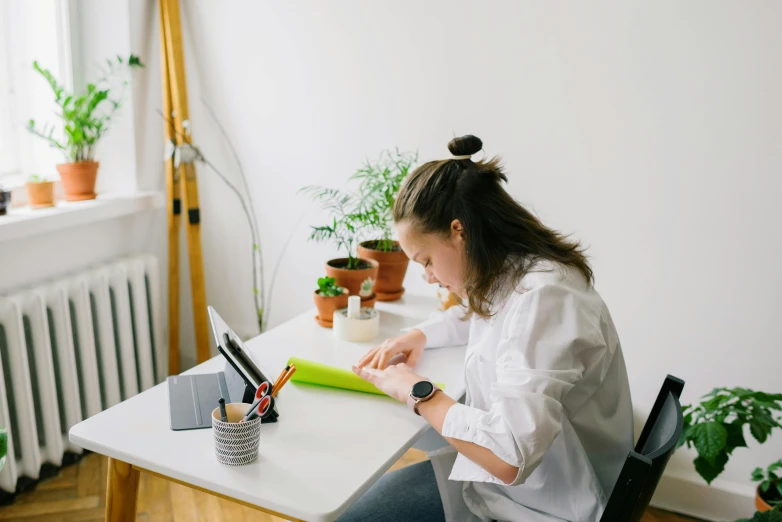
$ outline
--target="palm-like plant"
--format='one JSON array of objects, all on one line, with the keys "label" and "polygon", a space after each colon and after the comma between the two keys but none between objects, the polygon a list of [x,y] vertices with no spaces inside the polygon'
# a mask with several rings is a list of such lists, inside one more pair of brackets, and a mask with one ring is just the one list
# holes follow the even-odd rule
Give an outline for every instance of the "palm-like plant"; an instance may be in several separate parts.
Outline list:
[{"label": "palm-like plant", "polygon": [[359,212],[356,195],[338,189],[315,186],[306,186],[298,191],[309,194],[320,203],[322,208],[331,214],[332,219],[329,224],[320,226],[312,226],[312,231],[309,239],[319,242],[330,240],[334,242],[338,250],[344,250],[347,255],[348,261],[347,269],[358,269],[360,264],[356,252],[361,236],[365,232],[366,228],[371,226],[374,218],[371,214]]},{"label": "palm-like plant", "polygon": [[373,163],[367,161],[364,166],[353,175],[350,180],[360,181],[356,206],[358,214],[362,215],[369,228],[381,236],[374,246],[379,250],[386,252],[397,250],[398,248],[392,238],[393,208],[400,187],[411,168],[418,158],[417,152],[400,152],[398,148],[392,151],[388,150],[383,152],[377,162]]}]

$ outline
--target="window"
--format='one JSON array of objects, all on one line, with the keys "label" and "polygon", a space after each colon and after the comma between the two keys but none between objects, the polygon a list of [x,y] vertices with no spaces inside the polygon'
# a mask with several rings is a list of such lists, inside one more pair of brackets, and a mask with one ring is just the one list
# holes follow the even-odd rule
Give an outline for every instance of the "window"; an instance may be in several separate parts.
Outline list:
[{"label": "window", "polygon": [[27,129],[27,122],[31,119],[41,122],[59,123],[53,111],[57,108],[49,85],[33,68],[32,64],[35,59],[68,88],[72,87],[72,71],[70,45],[69,4],[68,0],[37,0],[33,2],[23,1],[0,2],[0,183],[7,187],[22,186],[29,175],[36,174],[52,179],[58,179],[55,164],[64,162],[62,154],[48,145],[45,141],[31,134]]}]

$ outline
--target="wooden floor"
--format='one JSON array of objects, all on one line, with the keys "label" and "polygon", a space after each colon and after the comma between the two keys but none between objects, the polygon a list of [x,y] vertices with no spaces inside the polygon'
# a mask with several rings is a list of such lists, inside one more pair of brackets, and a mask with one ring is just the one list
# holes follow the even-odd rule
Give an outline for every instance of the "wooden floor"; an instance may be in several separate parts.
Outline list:
[{"label": "wooden floor", "polygon": [[[28,522],[83,522],[104,520],[107,462],[105,457],[91,453],[77,464],[62,469],[58,476],[38,484],[35,490],[18,495],[15,504],[0,508],[0,521],[16,520]],[[139,488],[137,522],[186,522],[193,521],[216,522],[278,522],[282,519],[146,474],[142,474]],[[681,522],[694,520],[651,509],[644,517],[643,522]],[[425,454],[417,450],[410,450],[390,470],[394,470],[424,460]]]}]

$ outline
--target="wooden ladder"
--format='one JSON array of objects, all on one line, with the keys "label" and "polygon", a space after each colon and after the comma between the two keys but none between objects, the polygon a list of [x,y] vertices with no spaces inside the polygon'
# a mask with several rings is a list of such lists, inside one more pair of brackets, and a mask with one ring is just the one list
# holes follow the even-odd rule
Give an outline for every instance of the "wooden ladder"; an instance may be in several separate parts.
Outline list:
[{"label": "wooden ladder", "polygon": [[[174,153],[166,161],[166,180],[169,247],[169,375],[178,375],[180,366],[179,353],[180,334],[179,323],[179,231],[181,226],[182,208],[186,209],[187,240],[196,345],[197,362],[201,363],[209,359],[208,322],[200,228],[200,214],[196,173],[194,161],[182,161],[176,166]],[[191,138],[185,124],[189,118],[179,4],[179,0],[160,0],[161,64],[162,72],[163,110],[165,118],[165,139],[177,148],[191,144]]]}]

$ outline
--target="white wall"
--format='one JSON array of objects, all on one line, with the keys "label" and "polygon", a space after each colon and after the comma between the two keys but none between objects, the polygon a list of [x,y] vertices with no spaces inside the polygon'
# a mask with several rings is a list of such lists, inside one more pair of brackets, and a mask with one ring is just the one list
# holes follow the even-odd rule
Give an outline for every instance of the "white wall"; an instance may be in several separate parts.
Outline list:
[{"label": "white wall", "polygon": [[[778,226],[782,213],[777,201],[782,190],[782,34],[778,30],[782,4],[769,2],[678,1],[642,2],[596,1],[585,3],[412,1],[270,2],[189,0],[182,3],[191,111],[195,138],[211,160],[239,180],[226,148],[198,100],[203,96],[215,107],[234,142],[250,178],[251,191],[259,216],[268,277],[286,238],[294,236],[277,280],[271,320],[272,326],[312,306],[311,293],[325,261],[336,254],[329,246],[306,243],[307,225],[318,224],[320,216],[296,190],[309,182],[340,186],[362,161],[389,147],[420,150],[422,161],[447,156],[446,143],[453,136],[471,132],[483,138],[488,153],[503,155],[510,177],[509,191],[554,227],[572,233],[589,245],[599,288],[612,311],[624,345],[639,422],[644,419],[666,372],[687,380],[683,401],[689,402],[716,386],[745,386],[779,393],[782,325],[775,317],[782,280],[777,264],[782,248]],[[248,228],[232,195],[211,172],[199,169],[208,300],[241,332],[254,332]],[[782,434],[760,449],[736,450],[718,487],[748,494],[750,469],[782,454]],[[699,481],[691,467],[692,454],[680,451],[669,465],[670,474]],[[149,134],[160,134],[160,123],[146,113]]]}]

